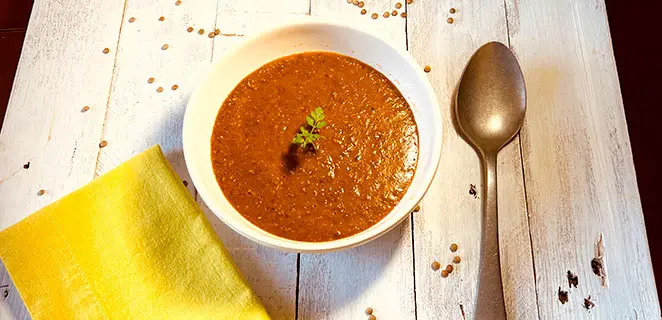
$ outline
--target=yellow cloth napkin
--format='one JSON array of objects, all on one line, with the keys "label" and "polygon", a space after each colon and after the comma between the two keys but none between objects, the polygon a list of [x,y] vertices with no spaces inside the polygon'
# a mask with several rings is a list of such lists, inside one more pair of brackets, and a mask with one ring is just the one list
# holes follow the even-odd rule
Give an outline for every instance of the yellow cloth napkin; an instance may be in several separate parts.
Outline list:
[{"label": "yellow cloth napkin", "polygon": [[58,201],[39,211],[0,233],[0,255],[34,319],[269,319],[262,305],[242,278],[199,207],[184,186],[163,155],[159,147],[155,146]]}]

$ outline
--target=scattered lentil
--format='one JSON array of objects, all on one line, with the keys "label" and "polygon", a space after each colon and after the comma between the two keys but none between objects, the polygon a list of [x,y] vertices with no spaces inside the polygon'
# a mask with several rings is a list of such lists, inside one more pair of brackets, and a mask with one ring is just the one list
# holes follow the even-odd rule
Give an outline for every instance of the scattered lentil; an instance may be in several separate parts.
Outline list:
[{"label": "scattered lentil", "polygon": [[367,11],[366,9],[362,9],[361,12],[362,15],[364,15],[368,12]]},{"label": "scattered lentil", "polygon": [[347,0],[347,3],[352,3],[352,0]]},{"label": "scattered lentil", "polygon": [[419,212],[420,210],[420,205],[418,205],[414,208],[413,212]]},{"label": "scattered lentil", "polygon": [[30,165],[30,162],[28,162],[24,164],[23,167],[25,169],[29,169]]},{"label": "scattered lentil", "polygon": [[378,18],[378,14],[376,13],[372,13],[371,18],[373,19],[377,19]]},{"label": "scattered lentil", "polygon": [[211,31],[213,32],[209,32],[208,37],[210,38],[214,38],[216,36],[215,32]]},{"label": "scattered lentil", "polygon": [[168,44],[164,44],[161,48],[162,50],[166,50],[170,47],[169,46]]},{"label": "scattered lentil", "polygon": [[102,148],[106,147],[108,143],[106,142],[108,141],[103,140],[99,143],[99,147]]},{"label": "scattered lentil", "polygon": [[408,4],[412,4],[413,2],[413,0],[406,0],[407,5]]},{"label": "scattered lentil", "polygon": [[185,187],[189,186],[188,185],[188,182],[185,180],[182,181]]},{"label": "scattered lentil", "polygon": [[130,23],[131,23],[135,22],[136,18],[135,17],[131,17],[128,21]]},{"label": "scattered lentil", "polygon": [[365,4],[364,3],[363,1],[359,1],[358,6],[359,8],[363,8]]},{"label": "scattered lentil", "polygon": [[447,264],[445,271],[447,271],[449,274],[453,272],[454,268],[453,266],[449,264],[448,266]]},{"label": "scattered lentil", "polygon": [[456,13],[456,9],[454,8],[450,8],[449,12],[452,14]]},{"label": "scattered lentil", "polygon": [[453,263],[458,264],[461,262],[461,258],[459,256],[455,256],[453,259]]},{"label": "scattered lentil", "polygon": [[398,11],[397,10],[393,10],[391,14],[393,16],[397,16],[398,15]]},{"label": "scattered lentil", "polygon": [[106,54],[108,54],[110,50],[108,49],[110,48],[105,48],[104,50],[103,48],[103,53]]},{"label": "scattered lentil", "polygon": [[45,194],[45,190],[41,189],[37,192],[38,197],[39,196],[41,196]]},{"label": "scattered lentil", "polygon": [[221,33],[220,30],[221,29],[215,29],[214,32],[215,35],[219,35]]},{"label": "scattered lentil", "polygon": [[449,274],[447,270],[442,270],[441,272],[441,276],[444,278],[448,277]]},{"label": "scattered lentil", "polygon": [[376,316],[372,315],[369,315],[368,318],[368,320],[376,320],[377,319]]},{"label": "scattered lentil", "polygon": [[384,18],[388,18],[390,15],[390,13],[388,12],[384,12],[383,15]]},{"label": "scattered lentil", "polygon": [[477,193],[476,186],[472,184],[470,184],[470,188],[469,193],[471,195],[475,197],[473,198],[477,198],[478,197]]},{"label": "scattered lentil", "polygon": [[354,0],[351,2],[355,5],[358,5],[359,1],[358,0]]},{"label": "scattered lentil", "polygon": [[373,311],[374,310],[370,307],[368,307],[367,309],[366,307],[365,314],[368,315],[372,315]]},{"label": "scattered lentil", "polygon": [[588,297],[584,299],[584,308],[587,310],[589,310],[595,307],[595,302],[594,304],[591,300],[591,296],[589,295]]},{"label": "scattered lentil", "polygon": [[431,71],[431,67],[429,66],[425,66],[424,68],[424,72],[429,73]]},{"label": "scattered lentil", "polygon": [[559,287],[558,292],[558,298],[561,303],[564,304],[567,302],[568,302],[568,292],[566,291],[561,290],[561,287]]},{"label": "scattered lentil", "polygon": [[199,35],[203,35],[205,31],[203,30],[205,29],[199,29],[198,32]]},{"label": "scattered lentil", "polygon": [[161,87],[159,87],[155,90],[159,93],[163,92],[163,88]]},{"label": "scattered lentil", "polygon": [[178,89],[178,84],[177,86],[176,84],[171,87],[171,88],[173,91]]},{"label": "scattered lentil", "polygon": [[439,262],[435,261],[433,261],[431,265],[432,270],[436,271],[440,269],[441,266]]},{"label": "scattered lentil", "polygon": [[150,77],[147,82],[151,84],[152,83],[156,80],[152,77]]},{"label": "scattered lentil", "polygon": [[454,21],[454,19],[450,17],[447,19],[447,23],[452,24]]},{"label": "scattered lentil", "polygon": [[576,289],[578,285],[578,276],[570,271],[568,269],[567,273],[567,277],[569,286],[570,289],[573,285]]},{"label": "scattered lentil", "polygon": [[400,9],[402,7],[402,3],[399,2],[395,4],[395,8],[398,9]]},{"label": "scattered lentil", "polygon": [[195,29],[192,27],[188,27],[187,29],[187,33],[188,31],[189,33],[193,31]]},{"label": "scattered lentil", "polygon": [[179,1],[179,0],[175,2],[175,5],[179,6],[180,4],[181,6],[182,1]]},{"label": "scattered lentil", "polygon": [[453,242],[450,246],[450,251],[452,252],[456,252],[458,249],[458,245],[454,243]]},{"label": "scattered lentil", "polygon": [[88,106],[84,106],[81,110],[82,113],[86,112],[91,108]]},{"label": "scattered lentil", "polygon": [[406,12],[402,12],[401,15],[402,18],[406,18],[407,17],[407,13]]},{"label": "scattered lentil", "polygon": [[165,19],[162,15],[159,19],[159,21],[164,21]]}]

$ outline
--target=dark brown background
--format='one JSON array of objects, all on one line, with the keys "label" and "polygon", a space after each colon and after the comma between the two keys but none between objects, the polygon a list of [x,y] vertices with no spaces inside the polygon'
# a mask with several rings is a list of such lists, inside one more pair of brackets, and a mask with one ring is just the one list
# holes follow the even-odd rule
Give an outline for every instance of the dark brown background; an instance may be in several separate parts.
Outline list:
[{"label": "dark brown background", "polygon": [[[631,1],[606,0],[608,16],[628,126],[647,231],[658,287],[658,296],[662,288],[662,233],[657,235],[656,227],[661,226],[662,216],[662,201],[654,201],[656,195],[661,197],[659,183],[662,178],[661,170],[654,165],[662,162],[653,156],[654,147],[662,147],[662,122],[657,124],[658,130],[654,130],[656,118],[662,116],[662,80],[662,54],[654,49],[662,47],[659,43],[662,26],[659,15],[662,10],[662,1],[645,1],[633,6]],[[32,5],[32,0],[0,0],[0,129],[5,112]]]}]

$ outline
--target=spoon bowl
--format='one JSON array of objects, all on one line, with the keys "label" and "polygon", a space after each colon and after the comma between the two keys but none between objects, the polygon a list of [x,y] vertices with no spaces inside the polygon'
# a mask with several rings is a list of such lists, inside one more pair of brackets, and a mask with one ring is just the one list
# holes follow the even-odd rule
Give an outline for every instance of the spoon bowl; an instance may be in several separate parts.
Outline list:
[{"label": "spoon bowl", "polygon": [[498,42],[490,42],[479,48],[469,61],[461,80],[458,90],[455,113],[459,131],[473,146],[480,155],[482,161],[483,183],[483,210],[480,264],[475,319],[506,319],[506,315],[500,269],[498,234],[496,158],[499,150],[517,135],[523,123],[526,110],[526,92],[523,75],[515,57],[506,46]]}]

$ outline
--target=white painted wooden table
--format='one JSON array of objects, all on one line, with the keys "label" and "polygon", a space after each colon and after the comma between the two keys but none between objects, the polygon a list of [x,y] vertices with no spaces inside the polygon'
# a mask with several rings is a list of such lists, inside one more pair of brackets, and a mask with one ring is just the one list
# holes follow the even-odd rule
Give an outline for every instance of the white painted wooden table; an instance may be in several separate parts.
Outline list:
[{"label": "white painted wooden table", "polygon": [[[302,15],[332,16],[376,30],[411,52],[421,65],[433,66],[429,75],[441,104],[445,129],[442,160],[434,183],[423,202],[421,211],[390,233],[362,247],[338,253],[319,255],[281,253],[255,244],[230,231],[212,213],[207,216],[274,319],[365,319],[364,308],[372,306],[378,319],[462,319],[461,308],[472,319],[478,263],[481,202],[468,193],[470,184],[480,185],[479,161],[475,153],[457,134],[451,122],[451,100],[462,71],[472,52],[485,42],[496,40],[510,45],[521,64],[528,89],[528,115],[520,135],[499,156],[499,214],[502,270],[509,319],[661,319],[604,3],[581,0],[528,1],[506,0],[418,0],[401,8],[408,16],[383,18],[383,11],[393,11],[396,1],[364,0],[368,14],[363,16],[358,7],[341,0],[184,0],[177,6],[174,0],[36,0],[0,140],[0,230],[5,228],[95,178],[153,144],[161,144],[182,180],[188,179],[181,147],[182,117],[189,94],[216,57],[243,37],[266,25]],[[29,317],[4,268],[0,280],[9,292],[0,308],[0,318],[8,312],[18,319]],[[600,233],[604,235],[604,250],[608,287],[590,270]],[[446,280],[429,267],[435,259],[444,266],[454,257],[447,247],[454,241],[463,260]],[[567,270],[579,275],[579,287],[568,289]],[[556,295],[559,287],[569,291],[569,302],[562,305]],[[589,312],[583,308],[583,299],[590,295],[596,306]],[[217,27],[222,34],[212,39],[206,35]],[[372,11],[379,14],[377,21],[370,18]],[[102,139],[109,143],[100,149]]]}]

